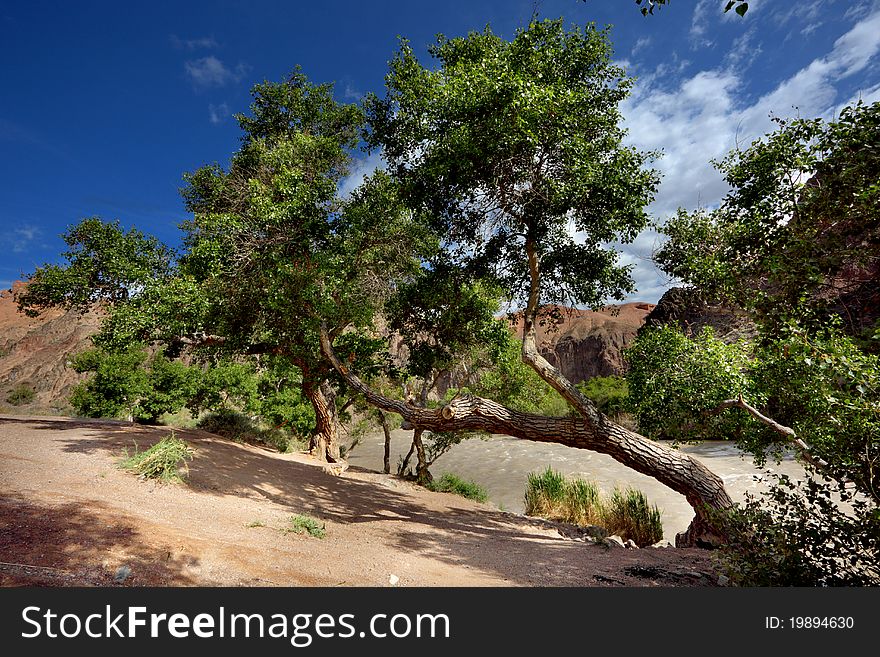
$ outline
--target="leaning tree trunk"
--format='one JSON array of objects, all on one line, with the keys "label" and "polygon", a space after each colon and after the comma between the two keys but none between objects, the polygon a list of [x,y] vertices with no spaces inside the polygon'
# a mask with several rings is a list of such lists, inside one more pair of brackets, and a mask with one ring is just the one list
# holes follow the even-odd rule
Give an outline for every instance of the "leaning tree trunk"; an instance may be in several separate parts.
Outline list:
[{"label": "leaning tree trunk", "polygon": [[340,461],[339,438],[339,426],[338,415],[335,402],[335,392],[327,380],[315,382],[304,371],[302,387],[304,395],[308,398],[315,412],[316,425],[310,440],[309,450],[312,455],[320,460],[334,463]]},{"label": "leaning tree trunk", "polygon": [[327,331],[322,329],[321,346],[324,354],[352,388],[363,394],[367,402],[383,410],[401,415],[411,426],[430,431],[480,431],[506,435],[539,442],[557,443],[607,454],[624,465],[654,478],[683,495],[695,510],[696,516],[687,531],[677,536],[676,544],[681,547],[691,546],[712,547],[723,543],[724,533],[712,516],[712,511],[731,507],[732,503],[720,478],[690,456],[616,425],[593,407],[588,400],[577,400],[593,413],[580,417],[552,417],[519,412],[490,400],[468,395],[458,396],[441,409],[429,409],[383,396],[366,385],[339,360],[334,351]]}]

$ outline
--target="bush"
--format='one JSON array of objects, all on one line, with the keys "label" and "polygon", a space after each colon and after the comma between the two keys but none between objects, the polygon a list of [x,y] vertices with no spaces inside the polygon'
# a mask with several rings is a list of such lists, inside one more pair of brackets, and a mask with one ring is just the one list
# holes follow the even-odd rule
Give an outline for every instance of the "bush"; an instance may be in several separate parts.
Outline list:
[{"label": "bush", "polygon": [[299,442],[293,440],[289,434],[281,429],[269,428],[262,428],[249,417],[241,413],[227,409],[223,409],[209,414],[200,420],[197,425],[200,429],[213,433],[237,442],[256,444],[269,447],[283,453],[301,446]]},{"label": "bush", "polygon": [[630,489],[622,492],[616,488],[608,499],[603,499],[594,483],[576,478],[568,479],[549,467],[541,474],[529,473],[525,496],[525,514],[584,526],[595,525],[603,527],[607,533],[619,535],[625,540],[631,539],[641,547],[652,544],[662,539],[663,532],[659,508],[650,504],[642,492]]},{"label": "bush", "polygon": [[290,517],[290,525],[282,530],[287,533],[307,534],[316,538],[324,538],[326,535],[325,525],[313,517],[297,514]]},{"label": "bush", "polygon": [[134,455],[129,456],[121,463],[121,467],[139,475],[140,478],[155,479],[165,482],[182,481],[185,476],[180,473],[180,466],[181,462],[186,468],[186,461],[193,459],[193,449],[172,433],[145,451],[139,453],[136,448]]},{"label": "bush", "polygon": [[615,376],[596,376],[577,385],[581,392],[596,405],[597,409],[609,416],[617,416],[627,411],[628,389],[626,378]]},{"label": "bush", "polygon": [[26,384],[23,383],[16,386],[7,394],[6,401],[15,406],[25,405],[30,403],[35,399],[36,395],[35,390]]},{"label": "bush", "polygon": [[437,492],[444,492],[456,494],[479,502],[486,502],[488,499],[488,495],[485,489],[473,481],[466,481],[453,474],[445,473],[439,480],[427,483],[425,488]]},{"label": "bush", "polygon": [[749,496],[745,503],[724,514],[722,520],[728,527],[729,542],[719,550],[717,558],[720,566],[735,586],[880,586],[880,510],[873,504],[844,492],[842,499],[851,503],[851,511],[844,510],[834,498],[840,497],[832,484],[811,479],[794,484],[786,475],[776,475],[777,483],[759,499]]},{"label": "bush", "polygon": [[631,539],[640,547],[650,545],[664,538],[660,511],[656,505],[650,505],[646,496],[640,491],[628,488],[624,491],[615,488],[609,500],[602,505],[604,525],[610,533],[620,535],[624,540]]}]

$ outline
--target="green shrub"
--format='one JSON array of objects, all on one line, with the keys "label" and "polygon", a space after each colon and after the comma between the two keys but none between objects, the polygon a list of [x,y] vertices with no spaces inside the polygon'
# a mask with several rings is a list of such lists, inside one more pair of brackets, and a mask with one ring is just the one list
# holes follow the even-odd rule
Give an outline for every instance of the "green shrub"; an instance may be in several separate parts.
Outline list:
[{"label": "green shrub", "polygon": [[14,406],[18,406],[28,404],[34,400],[36,395],[35,390],[26,384],[23,383],[16,386],[7,394],[6,401]]},{"label": "green shrub", "polygon": [[624,491],[615,488],[610,497],[602,506],[603,510],[603,522],[609,533],[621,536],[624,540],[631,539],[640,547],[655,543],[663,538],[663,531],[660,511],[656,505],[650,505],[646,496],[640,491],[628,488]]},{"label": "green shrub", "polygon": [[316,538],[324,538],[326,535],[325,525],[313,517],[297,514],[290,517],[290,525],[282,530],[286,533],[308,534]]},{"label": "green shrub", "polygon": [[569,479],[549,467],[541,474],[529,473],[524,500],[526,514],[581,525],[596,525],[604,528],[608,534],[617,534],[625,540],[631,539],[641,547],[652,544],[662,539],[663,533],[659,508],[650,505],[646,497],[639,491],[628,489],[623,493],[616,488],[608,499],[602,498],[595,483],[576,478]]},{"label": "green shrub", "polygon": [[244,414],[226,409],[221,409],[202,418],[197,425],[200,429],[216,434],[237,442],[256,444],[269,447],[283,453],[302,446],[298,441],[292,439],[290,434],[281,429],[273,428],[262,428],[253,420]]},{"label": "green shrub", "polygon": [[[759,498],[748,496],[746,502],[723,515],[729,538],[727,544],[718,551],[717,561],[733,585],[761,587],[776,586],[880,586],[880,510],[869,501],[838,490],[833,484],[812,479],[794,483],[786,475],[776,475],[777,482]],[[840,505],[838,499],[849,503],[849,509]]]},{"label": "green shrub", "polygon": [[598,375],[577,385],[581,392],[595,404],[600,411],[612,417],[627,411],[628,389],[627,381],[623,377],[613,376],[603,377]]},{"label": "green shrub", "polygon": [[186,475],[180,472],[181,463],[186,468],[186,461],[193,459],[193,450],[186,442],[176,437],[173,431],[169,436],[164,438],[147,450],[139,453],[135,447],[135,453],[129,456],[121,463],[121,467],[139,475],[140,478],[155,479],[166,482],[182,481]]},{"label": "green shrub", "polygon": [[437,492],[446,492],[455,494],[480,502],[486,502],[488,499],[488,495],[485,489],[478,484],[472,481],[466,481],[451,473],[444,473],[440,479],[426,484],[427,489]]}]

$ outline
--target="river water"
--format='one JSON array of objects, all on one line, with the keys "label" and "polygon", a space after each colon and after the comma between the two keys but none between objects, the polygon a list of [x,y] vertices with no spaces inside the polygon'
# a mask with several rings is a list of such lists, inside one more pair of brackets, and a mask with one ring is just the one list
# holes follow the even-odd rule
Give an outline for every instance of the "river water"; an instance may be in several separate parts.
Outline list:
[{"label": "river water", "polygon": [[[436,479],[447,471],[476,482],[486,489],[491,503],[504,510],[521,513],[528,474],[544,470],[549,466],[563,474],[595,481],[603,491],[610,492],[614,486],[635,488],[645,492],[650,502],[661,509],[665,539],[674,542],[675,534],[685,530],[693,517],[693,512],[684,497],[649,477],[633,471],[605,455],[557,444],[533,442],[504,436],[494,435],[484,439],[476,438],[464,441],[439,458],[430,470]],[[681,446],[681,450],[700,460],[713,472],[720,476],[734,501],[743,501],[746,492],[756,493],[767,485],[759,479],[767,470],[784,473],[797,478],[804,477],[803,468],[790,456],[779,463],[770,462],[765,470],[757,469],[749,455],[745,455],[731,443],[708,441],[701,444]],[[366,435],[350,454],[348,460],[351,465],[382,472],[384,438],[380,433]],[[410,447],[412,431],[395,430],[392,434],[391,465],[395,472],[398,461]]]}]

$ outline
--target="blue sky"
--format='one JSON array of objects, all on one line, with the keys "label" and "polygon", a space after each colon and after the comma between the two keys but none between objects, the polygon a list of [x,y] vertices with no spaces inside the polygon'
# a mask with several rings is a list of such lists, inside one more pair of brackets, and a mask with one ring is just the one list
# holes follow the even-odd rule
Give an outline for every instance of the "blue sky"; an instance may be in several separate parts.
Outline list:
[{"label": "blue sky", "polygon": [[[187,217],[178,193],[182,174],[208,162],[226,163],[238,144],[239,131],[231,114],[248,110],[250,85],[263,80],[281,80],[296,64],[315,82],[335,81],[338,100],[355,101],[368,91],[381,92],[387,63],[396,49],[398,36],[407,37],[422,54],[438,32],[452,37],[489,26],[506,37],[527,23],[535,5],[532,1],[284,2],[193,2],[109,3],[11,2],[0,6],[0,250],[0,289],[46,262],[57,261],[63,246],[59,234],[81,218],[96,215],[142,229],[174,245],[180,237],[176,226]],[[570,23],[611,24],[616,56],[638,80],[623,110],[631,144],[665,152],[657,165],[665,175],[651,213],[660,218],[679,208],[716,205],[725,192],[725,185],[708,161],[771,130],[770,114],[831,117],[856,99],[880,100],[880,0],[753,0],[745,17],[722,13],[723,0],[677,0],[651,17],[643,17],[632,0],[546,0],[538,3],[540,17],[563,17]],[[647,260],[659,237],[649,230],[624,249],[623,261],[633,264],[639,291],[632,299],[656,301],[668,284]],[[361,156],[348,188],[379,161]]]}]

